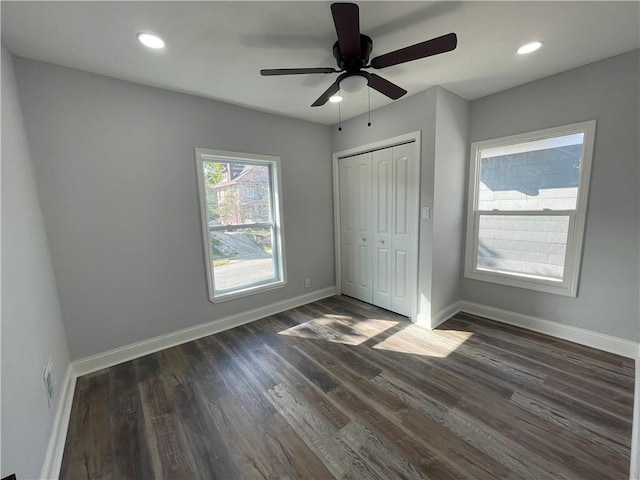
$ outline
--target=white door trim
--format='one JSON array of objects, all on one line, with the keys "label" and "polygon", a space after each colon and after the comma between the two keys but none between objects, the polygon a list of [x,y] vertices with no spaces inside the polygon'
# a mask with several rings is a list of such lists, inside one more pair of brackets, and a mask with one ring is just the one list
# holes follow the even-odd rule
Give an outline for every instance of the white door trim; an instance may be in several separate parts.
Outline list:
[{"label": "white door trim", "polygon": [[[415,147],[415,153],[418,163],[418,178],[420,178],[421,166],[421,131],[413,132],[333,153],[332,157],[333,169],[334,216],[334,229],[335,235],[334,239],[335,259],[335,276],[336,290],[337,294],[342,294],[342,288],[341,267],[342,263],[341,252],[341,225],[340,202],[340,182],[339,159],[407,143],[414,143]],[[418,273],[416,270],[415,288],[412,312],[410,318],[412,322],[417,322],[418,306]],[[420,198],[419,198],[416,221],[417,225],[416,237],[417,252],[418,258],[420,254],[419,241],[420,219]]]}]

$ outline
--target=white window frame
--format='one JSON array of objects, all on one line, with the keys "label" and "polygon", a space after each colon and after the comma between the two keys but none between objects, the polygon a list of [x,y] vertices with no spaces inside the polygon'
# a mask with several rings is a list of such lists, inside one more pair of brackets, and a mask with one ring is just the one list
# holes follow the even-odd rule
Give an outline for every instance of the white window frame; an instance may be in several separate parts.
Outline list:
[{"label": "white window frame", "polygon": [[[281,162],[280,157],[276,156],[226,151],[207,148],[196,148],[195,152],[200,204],[200,210],[208,289],[209,300],[214,303],[218,303],[283,287],[287,283],[284,238],[284,229],[281,215],[283,211],[281,189],[282,182],[281,175]],[[272,218],[271,222],[210,227],[208,223],[207,212],[206,191],[204,182],[203,161],[226,161],[230,163],[236,163],[258,165],[268,165],[271,170],[271,204]],[[214,268],[209,245],[209,234],[211,229],[220,230],[246,228],[247,226],[262,227],[273,227],[273,244],[272,253],[277,274],[276,279],[265,282],[259,282],[232,290],[216,291],[215,284]]]},{"label": "white window frame", "polygon": [[[530,132],[471,143],[466,238],[464,277],[471,279],[573,297],[577,296],[578,285],[585,227],[589,184],[591,171],[596,122],[595,120]],[[481,150],[579,133],[583,133],[583,147],[578,186],[578,195],[575,210],[542,210],[510,211],[500,210],[482,211],[478,210]],[[565,257],[563,280],[558,281],[530,276],[477,269],[478,239],[478,232],[480,215],[496,215],[569,216],[569,224]]]}]

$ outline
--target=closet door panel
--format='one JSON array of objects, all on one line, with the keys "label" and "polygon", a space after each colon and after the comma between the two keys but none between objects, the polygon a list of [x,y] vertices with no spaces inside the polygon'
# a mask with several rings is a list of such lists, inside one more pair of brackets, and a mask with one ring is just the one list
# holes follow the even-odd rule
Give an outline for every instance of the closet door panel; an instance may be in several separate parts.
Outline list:
[{"label": "closet door panel", "polygon": [[408,252],[397,250],[395,252],[395,272],[394,295],[394,299],[397,305],[399,299],[403,301],[408,299],[408,287],[407,283],[408,277],[407,273],[408,269]]},{"label": "closet door panel", "polygon": [[392,215],[393,191],[393,165],[392,148],[372,152],[373,190],[372,194],[373,200],[373,246],[374,251],[373,260],[373,304],[388,309],[392,309],[392,293],[391,289],[392,281],[392,257],[391,253],[393,221]]},{"label": "closet door panel", "polygon": [[415,146],[411,144],[397,146],[392,148],[393,182],[393,198],[392,207],[393,229],[391,237],[392,252],[391,299],[391,310],[410,317],[417,288],[417,237],[419,192],[418,161],[415,155]]},{"label": "closet door panel", "polygon": [[371,227],[371,153],[340,159],[341,237],[342,275],[342,287],[343,293],[366,302],[372,303],[372,256],[370,235]]}]

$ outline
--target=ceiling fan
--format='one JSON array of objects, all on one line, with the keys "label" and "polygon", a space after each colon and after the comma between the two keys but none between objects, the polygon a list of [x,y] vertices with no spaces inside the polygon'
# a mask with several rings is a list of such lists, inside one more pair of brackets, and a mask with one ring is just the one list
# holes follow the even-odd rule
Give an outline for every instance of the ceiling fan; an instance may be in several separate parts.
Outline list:
[{"label": "ceiling fan", "polygon": [[369,62],[369,57],[372,51],[372,38],[360,33],[359,22],[359,10],[358,5],[351,3],[335,3],[330,6],[338,39],[333,46],[333,55],[337,62],[338,69],[331,67],[309,68],[264,69],[259,72],[264,76],[310,74],[318,74],[341,73],[336,80],[311,106],[315,107],[323,105],[342,88],[346,91],[355,91],[366,84],[394,101],[407,93],[404,89],[374,73],[363,71],[368,68],[379,69],[404,63],[454,50],[457,45],[457,37],[454,32],[375,57]]}]

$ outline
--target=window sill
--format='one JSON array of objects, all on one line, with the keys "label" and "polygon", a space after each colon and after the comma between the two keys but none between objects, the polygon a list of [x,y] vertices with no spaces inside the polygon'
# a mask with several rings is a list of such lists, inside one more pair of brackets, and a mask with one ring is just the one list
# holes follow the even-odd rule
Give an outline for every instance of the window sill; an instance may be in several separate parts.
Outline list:
[{"label": "window sill", "polygon": [[555,282],[548,280],[540,279],[489,271],[465,271],[464,277],[469,279],[497,284],[537,291],[547,293],[571,297],[577,297],[577,287],[563,282]]},{"label": "window sill", "polygon": [[224,294],[219,293],[216,295],[209,294],[209,301],[213,303],[221,303],[265,292],[282,288],[286,285],[287,281],[285,280],[275,282],[256,286],[254,286],[245,288],[241,290],[237,290],[230,293]]}]

